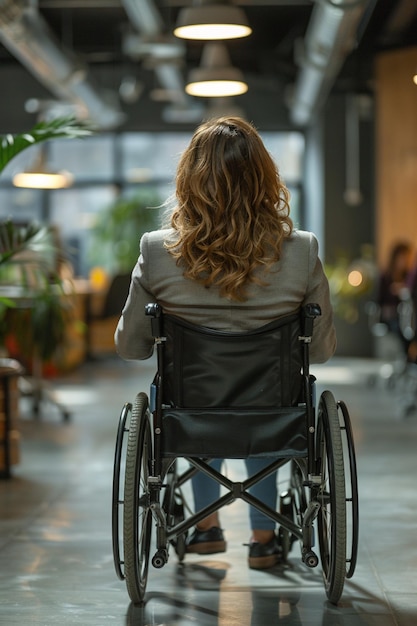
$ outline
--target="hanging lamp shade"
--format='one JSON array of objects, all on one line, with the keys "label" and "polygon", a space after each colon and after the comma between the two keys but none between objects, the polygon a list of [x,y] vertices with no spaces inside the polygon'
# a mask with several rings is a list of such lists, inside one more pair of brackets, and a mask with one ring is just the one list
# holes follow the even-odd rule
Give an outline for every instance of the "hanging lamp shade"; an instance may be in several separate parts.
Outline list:
[{"label": "hanging lamp shade", "polygon": [[73,182],[73,175],[66,171],[54,171],[47,168],[44,149],[41,149],[35,159],[31,168],[18,173],[13,176],[13,185],[17,187],[39,189],[58,189],[70,187]]},{"label": "hanging lamp shade", "polygon": [[240,38],[248,36],[253,32],[249,24],[247,18],[243,10],[236,6],[227,3],[211,2],[202,2],[200,5],[184,8],[180,11],[174,33],[176,37],[195,40],[219,40]]},{"label": "hanging lamp shade", "polygon": [[211,43],[204,46],[201,63],[201,67],[195,69],[190,72],[188,82],[185,87],[185,91],[190,95],[200,97],[224,97],[240,95],[248,91],[248,86],[244,79],[243,73],[237,68],[231,65],[230,60],[226,46],[220,43]]}]

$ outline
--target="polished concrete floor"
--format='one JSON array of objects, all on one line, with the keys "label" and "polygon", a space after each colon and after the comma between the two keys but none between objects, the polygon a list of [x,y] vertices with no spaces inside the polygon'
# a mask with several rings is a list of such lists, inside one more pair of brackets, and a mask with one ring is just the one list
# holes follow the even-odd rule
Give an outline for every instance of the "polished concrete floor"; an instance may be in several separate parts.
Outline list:
[{"label": "polished concrete floor", "polygon": [[[222,510],[222,523],[228,539],[228,552],[210,557],[188,556],[183,565],[178,565],[174,553],[165,567],[159,570],[150,567],[147,597],[144,607],[131,606],[124,582],[118,581],[113,566],[111,536],[111,484],[116,426],[122,404],[140,390],[147,390],[153,371],[153,363],[128,363],[113,359],[91,362],[67,378],[54,382],[61,400],[72,410],[72,420],[65,424],[55,406],[45,403],[41,418],[33,419],[27,398],[21,402],[21,463],[13,468],[12,479],[0,480],[0,625],[7,625],[158,626],[269,626],[282,625],[315,626],[415,626],[417,622],[417,457],[416,453],[417,415],[412,413],[405,419],[399,410],[402,392],[379,383],[370,386],[371,375],[379,369],[374,361],[334,359],[330,364],[313,368],[321,388],[329,388],[349,406],[356,442],[360,492],[360,546],[356,574],[346,585],[338,608],[327,603],[319,568],[307,570],[295,550],[286,566],[262,572],[247,569],[246,561],[248,534],[246,505],[239,500]],[[231,461],[227,467],[229,475],[241,471],[241,461]],[[280,472],[280,480],[285,488],[285,471]]]}]

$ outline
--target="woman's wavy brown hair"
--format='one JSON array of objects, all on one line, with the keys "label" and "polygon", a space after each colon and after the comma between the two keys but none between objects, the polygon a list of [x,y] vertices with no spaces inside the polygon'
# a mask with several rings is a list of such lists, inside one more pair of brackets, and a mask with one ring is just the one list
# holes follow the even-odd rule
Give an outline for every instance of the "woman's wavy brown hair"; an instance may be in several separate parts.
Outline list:
[{"label": "woman's wavy brown hair", "polygon": [[179,265],[185,268],[184,275],[201,283],[207,287],[216,285],[221,295],[236,301],[245,301],[248,283],[266,284],[254,272],[259,268],[269,269],[280,257],[283,239],[291,234],[293,227],[289,214],[289,192],[281,180],[277,167],[264,145],[257,131],[252,125],[237,117],[223,117],[208,121],[199,126],[180,160],[177,171],[176,186],[177,205],[172,214],[170,222],[177,235],[175,242],[167,242],[166,246]]}]

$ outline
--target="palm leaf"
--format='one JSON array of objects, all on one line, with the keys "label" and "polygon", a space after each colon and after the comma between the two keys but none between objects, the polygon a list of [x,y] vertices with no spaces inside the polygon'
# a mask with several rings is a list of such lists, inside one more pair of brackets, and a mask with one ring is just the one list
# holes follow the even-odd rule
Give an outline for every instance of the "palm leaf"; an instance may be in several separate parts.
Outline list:
[{"label": "palm leaf", "polygon": [[0,223],[0,265],[10,262],[19,263],[27,263],[25,259],[20,260],[19,255],[24,252],[31,252],[35,254],[40,262],[55,252],[55,246],[51,239],[51,233],[47,228],[31,223],[23,227],[19,227],[9,220]]},{"label": "palm leaf", "polygon": [[28,133],[14,134],[8,134],[0,137],[0,172],[2,172],[6,166],[14,157],[27,148],[50,139],[59,138],[83,138],[92,134],[92,129],[71,117],[63,117],[45,122],[45,121],[37,123]]},{"label": "palm leaf", "polygon": [[[43,359],[48,358],[63,341],[66,327],[66,312],[62,304],[62,284],[56,273],[56,263],[62,258],[62,252],[54,240],[50,229],[33,223],[23,227],[8,221],[0,221],[0,270],[7,273],[10,267],[18,266],[19,284],[23,289],[27,288],[36,293],[29,323],[27,311],[17,308],[13,299],[0,296],[0,345],[7,333],[14,332],[23,354],[31,355],[34,344]],[[15,156],[31,146],[54,138],[83,138],[92,134],[92,129],[70,117],[66,117],[36,124],[28,133],[0,135],[0,174]],[[9,313],[11,308],[15,309],[13,318],[16,327],[12,329]]]}]

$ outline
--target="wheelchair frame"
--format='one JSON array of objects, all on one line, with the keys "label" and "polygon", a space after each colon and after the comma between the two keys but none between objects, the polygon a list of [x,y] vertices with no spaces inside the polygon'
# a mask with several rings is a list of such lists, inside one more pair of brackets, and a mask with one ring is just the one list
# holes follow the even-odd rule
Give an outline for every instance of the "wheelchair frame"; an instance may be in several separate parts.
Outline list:
[{"label": "wheelchair frame", "polygon": [[[294,542],[300,541],[302,562],[311,569],[319,564],[319,557],[313,549],[316,523],[324,587],[329,601],[337,605],[343,591],[345,579],[353,576],[357,562],[359,517],[355,450],[349,413],[344,402],[337,402],[330,391],[323,392],[315,409],[315,377],[309,374],[309,352],[314,320],[321,313],[318,305],[311,304],[303,307],[301,319],[302,373],[307,439],[307,455],[276,458],[263,470],[241,482],[234,482],[212,468],[206,458],[185,457],[191,466],[184,472],[178,473],[176,457],[165,457],[163,447],[163,387],[164,337],[162,331],[162,310],[158,304],[146,306],[146,314],[150,316],[157,353],[157,371],[151,387],[151,408],[146,392],[138,393],[133,403],[126,403],[121,411],[117,433],[114,463],[112,503],[112,531],[114,563],[117,576],[126,582],[128,593],[134,604],[142,604],[145,598],[150,556],[152,525],[156,525],[156,551],[151,560],[153,567],[162,568],[168,560],[170,545],[181,562],[185,556],[187,531],[205,517],[239,498],[252,505],[279,524],[279,537],[283,560],[286,560]],[[199,470],[210,476],[226,488],[227,493],[205,508],[186,517],[181,487]],[[273,510],[248,492],[249,488],[286,463],[290,463],[290,479],[288,489],[280,495],[279,511]]]}]

